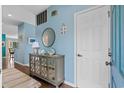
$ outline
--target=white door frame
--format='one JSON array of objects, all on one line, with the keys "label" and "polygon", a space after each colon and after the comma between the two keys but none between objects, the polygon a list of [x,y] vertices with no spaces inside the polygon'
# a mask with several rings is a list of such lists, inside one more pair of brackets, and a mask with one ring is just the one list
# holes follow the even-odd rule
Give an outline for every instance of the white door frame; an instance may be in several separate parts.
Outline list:
[{"label": "white door frame", "polygon": [[[82,13],[85,13],[105,6],[105,5],[98,5],[98,6],[96,5],[96,6],[91,7],[87,9],[77,12],[74,14],[74,86],[77,87],[77,28],[76,27],[77,27],[77,16]],[[110,22],[109,22],[109,30],[110,30]],[[109,6],[110,7],[110,6]],[[111,18],[110,19],[111,19]],[[110,21],[110,20],[109,20]],[[109,31],[110,32],[110,31]],[[110,36],[110,35],[109,36]]]}]

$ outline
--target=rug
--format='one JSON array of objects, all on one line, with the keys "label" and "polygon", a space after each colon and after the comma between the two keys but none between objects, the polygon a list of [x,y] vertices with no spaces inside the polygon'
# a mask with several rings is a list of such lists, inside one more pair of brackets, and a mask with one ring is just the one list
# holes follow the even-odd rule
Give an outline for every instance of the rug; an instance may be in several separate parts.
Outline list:
[{"label": "rug", "polygon": [[41,87],[41,83],[34,79],[28,75],[20,71],[15,68],[11,68],[7,69],[4,69],[2,72],[2,84],[3,88],[36,88]]}]

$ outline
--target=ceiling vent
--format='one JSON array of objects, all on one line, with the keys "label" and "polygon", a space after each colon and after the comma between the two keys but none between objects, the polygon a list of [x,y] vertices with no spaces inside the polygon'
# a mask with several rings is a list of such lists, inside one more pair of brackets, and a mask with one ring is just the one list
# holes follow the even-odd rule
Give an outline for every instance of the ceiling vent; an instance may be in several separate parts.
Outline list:
[{"label": "ceiling vent", "polygon": [[44,11],[40,13],[41,14],[36,15],[37,25],[43,24],[43,23],[47,22],[47,10]]}]

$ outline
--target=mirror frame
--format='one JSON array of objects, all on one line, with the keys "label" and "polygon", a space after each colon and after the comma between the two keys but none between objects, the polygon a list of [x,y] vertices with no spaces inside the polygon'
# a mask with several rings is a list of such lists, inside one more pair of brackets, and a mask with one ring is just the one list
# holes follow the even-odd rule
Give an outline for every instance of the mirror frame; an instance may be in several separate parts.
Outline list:
[{"label": "mirror frame", "polygon": [[[47,28],[43,30],[42,36],[41,41],[42,39],[42,44],[46,47],[50,47],[54,44],[56,37],[55,32],[52,28],[48,27]],[[50,44],[52,45],[46,46],[43,41],[43,37],[44,33],[49,29],[51,29],[52,32],[53,30],[54,38],[54,39],[52,43]]]}]

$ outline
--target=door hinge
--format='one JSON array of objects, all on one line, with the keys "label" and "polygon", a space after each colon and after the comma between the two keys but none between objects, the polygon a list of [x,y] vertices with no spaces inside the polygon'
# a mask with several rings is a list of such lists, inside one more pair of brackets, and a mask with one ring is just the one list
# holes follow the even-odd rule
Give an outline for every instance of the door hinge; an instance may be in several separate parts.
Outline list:
[{"label": "door hinge", "polygon": [[111,12],[109,10],[108,12],[108,17],[112,16],[111,15]]}]

